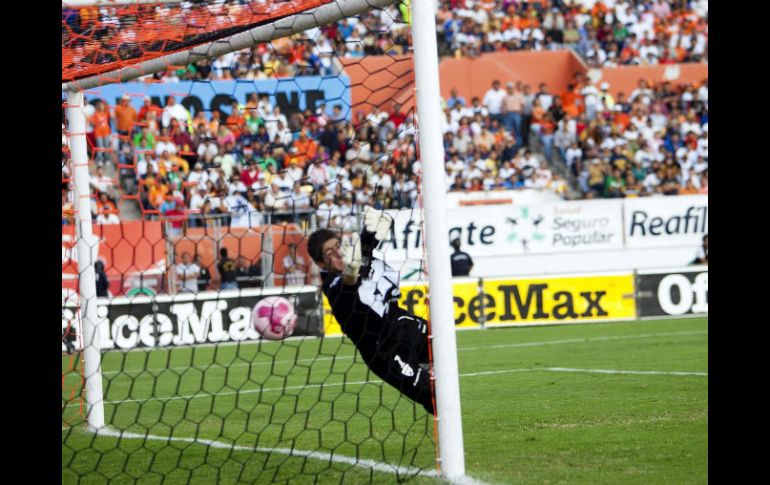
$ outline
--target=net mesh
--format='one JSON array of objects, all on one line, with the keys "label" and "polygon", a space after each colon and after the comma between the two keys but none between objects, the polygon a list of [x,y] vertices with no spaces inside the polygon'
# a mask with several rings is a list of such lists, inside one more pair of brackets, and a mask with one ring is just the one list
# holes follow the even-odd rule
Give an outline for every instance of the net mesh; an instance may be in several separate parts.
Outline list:
[{"label": "net mesh", "polygon": [[[397,269],[412,287],[425,287],[420,238],[401,245],[398,235],[407,224],[419,227],[419,168],[415,140],[413,75],[408,27],[397,4],[238,52],[181,66],[135,82],[100,86],[85,92],[93,231],[97,241],[97,318],[106,427],[96,433],[88,431],[82,329],[78,286],[83,267],[77,261],[72,165],[67,119],[63,118],[62,167],[62,483],[356,483],[401,481],[435,473],[434,417],[374,374],[341,328],[319,288],[321,278],[307,251],[308,236],[318,228],[333,228],[347,241],[361,231],[363,206],[388,210],[396,220],[393,231],[375,256]],[[156,5],[120,5],[92,12],[90,31],[70,26],[70,13],[63,7],[63,54],[72,53],[99,39],[89,56],[63,66],[63,81],[100,72],[210,38],[198,26],[218,24],[218,33],[276,19],[290,11],[328,2],[196,2]],[[255,330],[252,309],[278,296],[293,307],[298,319],[292,337],[270,341]],[[114,38],[99,38],[96,26],[115,25],[113,17],[123,26],[159,21],[130,58],[114,51]],[[225,21],[201,14],[227,8],[244,13]],[[427,318],[427,306],[407,304],[419,317]],[[368,326],[366,318],[352,323]]]},{"label": "net mesh", "polygon": [[272,22],[289,15],[315,8],[333,0],[285,0],[259,1],[222,0],[218,1],[189,1],[106,5],[102,6],[70,7],[62,9],[62,81],[66,82],[92,75],[105,73],[178,51],[186,50],[201,44],[225,38],[256,26]]}]

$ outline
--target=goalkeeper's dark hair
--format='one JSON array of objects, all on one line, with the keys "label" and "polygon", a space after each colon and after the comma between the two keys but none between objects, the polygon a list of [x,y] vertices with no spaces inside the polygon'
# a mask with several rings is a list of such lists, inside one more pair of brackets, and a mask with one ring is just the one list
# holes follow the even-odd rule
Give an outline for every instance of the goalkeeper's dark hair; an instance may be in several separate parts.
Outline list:
[{"label": "goalkeeper's dark hair", "polygon": [[313,260],[317,262],[323,262],[323,246],[328,240],[336,238],[337,239],[341,239],[337,232],[327,229],[318,229],[309,236],[308,243],[308,253]]}]

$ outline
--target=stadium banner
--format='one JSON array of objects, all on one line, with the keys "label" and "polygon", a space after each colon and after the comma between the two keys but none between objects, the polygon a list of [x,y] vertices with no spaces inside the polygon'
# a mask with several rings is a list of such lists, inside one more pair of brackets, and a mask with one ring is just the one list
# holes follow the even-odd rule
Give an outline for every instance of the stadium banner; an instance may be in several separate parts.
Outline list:
[{"label": "stadium banner", "polygon": [[307,107],[314,109],[319,101],[332,100],[327,103],[326,110],[329,115],[333,115],[333,106],[340,105],[342,115],[351,120],[350,108],[351,104],[350,82],[346,75],[322,77],[318,76],[242,81],[221,81],[199,82],[185,81],[161,83],[149,83],[137,82],[110,84],[85,91],[86,101],[92,103],[99,98],[111,106],[115,106],[123,95],[130,95],[130,102],[137,111],[141,108],[144,96],[149,96],[157,106],[164,107],[168,98],[172,96],[194,115],[201,110],[209,114],[214,111],[230,115],[230,105],[233,98],[244,106],[251,93],[259,93],[268,94],[270,102],[281,107],[281,112],[287,116]]},{"label": "stadium banner", "polygon": [[[572,252],[620,249],[624,246],[620,201],[604,200],[553,202],[535,204],[499,205],[494,208],[479,206],[448,208],[449,240],[460,238],[463,250],[475,257],[521,255],[539,253]],[[392,266],[397,267],[400,261],[423,257],[421,219],[419,211],[393,210],[388,212],[396,219],[388,239],[379,246],[380,255]]]},{"label": "stadium banner", "polygon": [[[295,289],[275,290],[252,289],[215,291],[208,291],[195,294],[162,295],[151,298],[146,296],[120,297],[111,300],[101,299],[97,308],[98,330],[101,350],[159,347],[259,340],[260,336],[251,324],[252,309],[259,300],[268,296],[280,295],[292,302],[298,317],[293,336],[321,335],[321,321],[318,309],[318,289],[313,286],[302,286]],[[77,322],[77,302],[67,302],[62,311],[62,334],[68,325]],[[67,350],[62,342],[62,350]]]},{"label": "stadium banner", "polygon": [[703,235],[708,234],[708,195],[685,195],[681,196],[665,196],[627,199],[623,200],[625,248],[641,248],[687,246],[695,248],[700,245]]},{"label": "stadium banner", "polygon": [[637,304],[639,317],[674,316],[697,314],[708,314],[708,266],[699,265],[690,267],[644,271],[638,271],[636,276]]},{"label": "stadium banner", "polygon": [[[634,275],[630,272],[570,275],[559,275],[544,277],[498,278],[482,279],[481,289],[477,278],[459,278],[452,280],[456,328],[479,328],[483,322],[487,326],[506,326],[634,319],[637,315],[634,294]],[[427,286],[423,284],[403,283],[399,286],[401,290],[400,306],[418,316],[428,319],[428,308],[426,304]],[[324,297],[324,321],[325,335],[340,335],[341,329],[331,314],[328,303]]]}]

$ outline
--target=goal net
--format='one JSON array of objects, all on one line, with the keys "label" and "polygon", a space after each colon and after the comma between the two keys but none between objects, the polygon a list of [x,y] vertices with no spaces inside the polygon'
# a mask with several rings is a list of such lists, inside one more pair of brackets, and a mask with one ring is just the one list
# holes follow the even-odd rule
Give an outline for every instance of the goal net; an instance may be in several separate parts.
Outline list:
[{"label": "goal net", "polygon": [[[389,483],[438,474],[434,416],[373,373],[335,319],[321,290],[321,276],[307,249],[308,236],[321,227],[339,232],[344,244],[362,231],[364,206],[388,211],[396,223],[374,254],[400,274],[403,307],[428,321],[426,290],[414,84],[409,5],[385,0],[193,0],[181,2],[136,0],[62,2],[62,483]],[[276,312],[280,301],[297,316],[292,335],[275,341],[255,327],[254,307],[266,306]]]}]

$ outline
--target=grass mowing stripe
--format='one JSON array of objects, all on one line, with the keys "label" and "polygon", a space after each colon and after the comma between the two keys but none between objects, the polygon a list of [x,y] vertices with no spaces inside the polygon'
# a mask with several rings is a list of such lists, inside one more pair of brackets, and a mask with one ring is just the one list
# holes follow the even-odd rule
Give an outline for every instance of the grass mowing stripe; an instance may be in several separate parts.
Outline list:
[{"label": "grass mowing stripe", "polygon": [[[707,330],[699,331],[665,332],[628,335],[566,339],[494,345],[482,347],[458,347],[458,351],[473,351],[491,349],[507,348],[528,347],[577,343],[589,343],[593,342],[660,337],[708,334]],[[353,355],[348,356],[338,356],[327,358],[305,359],[274,361],[264,361],[234,364],[226,367],[230,368],[243,367],[251,367],[259,365],[275,365],[309,363],[326,362],[336,360],[343,360],[354,359]],[[165,367],[161,368],[124,369],[117,371],[103,371],[103,375],[110,375],[125,374],[129,375],[155,371],[184,371],[191,367]]]},{"label": "grass mowing stripe", "polygon": [[458,351],[466,351],[505,348],[527,347],[576,343],[588,343],[600,341],[608,341],[630,339],[687,335],[707,334],[709,331],[684,331],[680,332],[667,332],[616,336],[592,337],[568,339],[545,341],[504,344],[486,346],[482,348],[476,347],[466,347],[458,348]]}]

